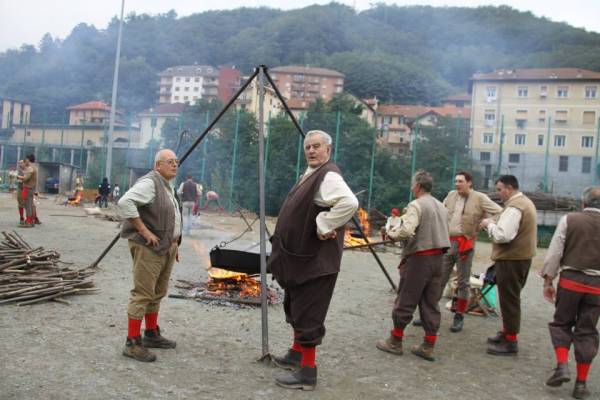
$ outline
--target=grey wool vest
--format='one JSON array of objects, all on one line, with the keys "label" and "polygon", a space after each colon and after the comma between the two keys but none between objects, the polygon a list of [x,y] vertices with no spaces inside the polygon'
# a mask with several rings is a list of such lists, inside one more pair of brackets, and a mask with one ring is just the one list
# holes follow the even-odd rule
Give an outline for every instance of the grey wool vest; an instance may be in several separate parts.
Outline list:
[{"label": "grey wool vest", "polygon": [[431,195],[427,194],[415,200],[421,211],[421,219],[414,236],[408,239],[403,251],[403,255],[407,256],[416,252],[433,249],[446,249],[450,247],[448,228],[448,215],[445,206]]}]

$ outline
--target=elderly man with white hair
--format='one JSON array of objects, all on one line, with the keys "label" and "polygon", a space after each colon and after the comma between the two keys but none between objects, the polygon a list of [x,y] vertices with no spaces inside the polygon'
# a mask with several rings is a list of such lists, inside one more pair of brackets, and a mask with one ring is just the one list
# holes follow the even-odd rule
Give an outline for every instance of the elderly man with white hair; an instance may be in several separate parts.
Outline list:
[{"label": "elderly man with white hair", "polygon": [[[176,348],[176,343],[163,337],[158,324],[158,314],[161,300],[167,293],[169,280],[174,262],[177,258],[178,246],[181,242],[181,229],[182,223],[181,206],[174,187],[174,179],[177,174],[179,162],[174,152],[165,148],[155,155],[154,169],[140,179],[119,199],[119,214],[124,220],[120,237],[128,239],[130,252],[133,260],[133,288],[130,293],[128,308],[128,334],[123,355],[139,361],[151,362],[156,360],[156,356],[146,348]],[[141,337],[141,323],[145,319],[144,338]]]},{"label": "elderly man with white hair", "polygon": [[280,367],[294,371],[276,378],[276,383],[281,387],[308,390],[314,390],[317,382],[317,370],[315,362],[316,345],[320,345],[325,334],[324,322],[333,293],[340,266],[343,248],[344,226],[357,210],[358,201],[342,177],[339,168],[330,161],[332,138],[326,133],[319,130],[308,131],[304,141],[304,151],[308,166],[301,178],[289,192],[281,208],[272,241],[272,250],[268,266],[273,275],[285,291],[284,306],[286,320],[293,327],[293,345],[283,357],[274,357],[274,363]]}]

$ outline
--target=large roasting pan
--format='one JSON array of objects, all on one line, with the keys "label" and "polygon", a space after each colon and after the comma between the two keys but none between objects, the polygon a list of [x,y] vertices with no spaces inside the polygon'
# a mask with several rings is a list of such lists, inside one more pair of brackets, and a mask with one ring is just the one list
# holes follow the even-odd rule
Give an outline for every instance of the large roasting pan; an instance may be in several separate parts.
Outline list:
[{"label": "large roasting pan", "polygon": [[[245,251],[220,248],[212,248],[210,252],[210,258],[212,267],[214,267],[231,271],[249,274],[260,274],[260,253],[257,253]],[[267,251],[267,260],[270,255]]]}]

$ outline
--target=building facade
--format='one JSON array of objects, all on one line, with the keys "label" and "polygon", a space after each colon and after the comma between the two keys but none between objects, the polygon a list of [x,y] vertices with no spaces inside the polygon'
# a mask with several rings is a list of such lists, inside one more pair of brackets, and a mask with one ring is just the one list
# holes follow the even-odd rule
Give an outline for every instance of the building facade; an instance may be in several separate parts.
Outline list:
[{"label": "building facade", "polygon": [[0,132],[5,131],[10,131],[14,125],[25,124],[29,124],[30,120],[31,107],[30,104],[20,101],[0,97]]},{"label": "building facade", "polygon": [[330,69],[314,67],[294,66],[283,66],[270,69],[269,73],[283,96],[291,100],[294,99],[310,103],[319,97],[325,101],[329,101],[336,94],[343,92],[345,76],[341,73]]},{"label": "building facade", "polygon": [[139,114],[138,115],[141,137],[140,144],[145,146],[152,140],[162,140],[162,128],[165,122],[169,119],[179,120],[186,106],[184,103],[177,103],[175,104],[161,104],[147,110]]},{"label": "building facade", "polygon": [[491,73],[473,75],[470,85],[472,104],[470,144],[474,160],[478,163],[485,178],[484,184],[490,188],[496,175],[509,173],[515,175],[521,183],[522,189],[530,191],[543,190],[562,195],[579,196],[583,188],[596,182],[597,147],[600,134],[598,119],[600,115],[600,72],[571,68],[554,68],[550,69],[524,69],[498,70]]},{"label": "building facade", "polygon": [[219,70],[215,67],[203,65],[191,65],[187,66],[178,66],[170,67],[159,73],[159,104],[170,104],[181,103],[192,104],[201,99],[205,99],[210,101],[218,97],[219,74]]}]

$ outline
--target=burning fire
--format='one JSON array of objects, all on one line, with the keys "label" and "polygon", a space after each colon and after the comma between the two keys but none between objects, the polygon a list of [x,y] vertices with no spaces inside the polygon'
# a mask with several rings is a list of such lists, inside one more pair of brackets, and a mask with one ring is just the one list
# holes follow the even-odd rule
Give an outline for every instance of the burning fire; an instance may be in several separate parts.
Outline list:
[{"label": "burning fire", "polygon": [[239,291],[239,297],[260,297],[261,293],[261,289],[260,282],[256,280],[244,273],[233,272],[217,268],[212,267],[208,269],[209,281],[205,284],[208,290],[216,294],[222,294],[228,291]]},{"label": "burning fire", "polygon": [[[369,237],[370,233],[370,227],[368,219],[368,214],[363,208],[359,208],[357,212],[359,221],[361,228],[366,236]],[[361,238],[356,238],[351,235],[351,229],[347,228],[345,231],[344,240],[344,246],[349,247],[364,244],[367,242]]]}]

